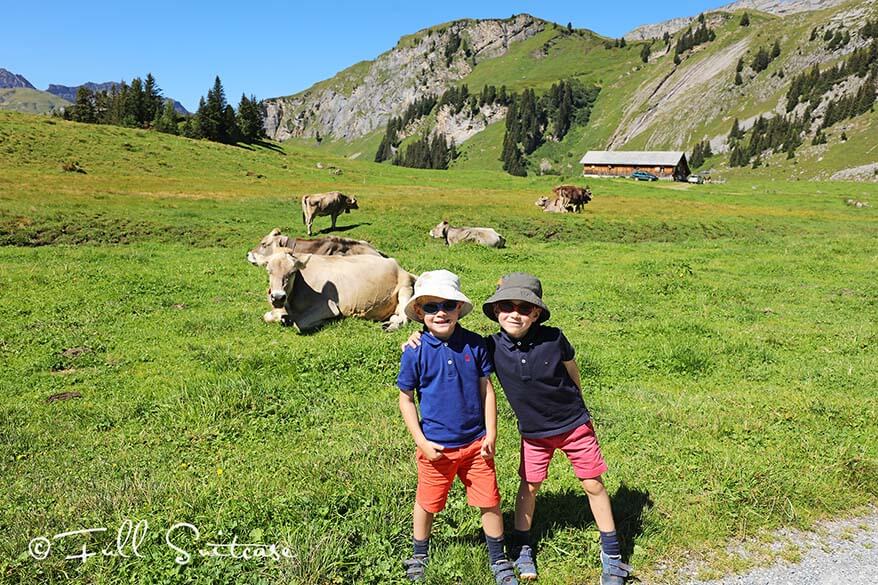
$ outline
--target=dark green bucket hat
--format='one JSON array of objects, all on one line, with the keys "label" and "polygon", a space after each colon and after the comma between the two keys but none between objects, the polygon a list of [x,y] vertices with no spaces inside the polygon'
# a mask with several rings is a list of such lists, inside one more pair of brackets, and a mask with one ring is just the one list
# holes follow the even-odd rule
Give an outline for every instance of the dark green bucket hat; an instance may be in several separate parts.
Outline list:
[{"label": "dark green bucket hat", "polygon": [[493,306],[495,302],[507,300],[512,301],[524,301],[541,308],[541,313],[537,322],[541,323],[550,319],[550,312],[542,299],[542,287],[539,279],[528,273],[517,272],[503,276],[498,283],[495,293],[482,304],[484,315],[495,322],[498,318],[494,315]]}]

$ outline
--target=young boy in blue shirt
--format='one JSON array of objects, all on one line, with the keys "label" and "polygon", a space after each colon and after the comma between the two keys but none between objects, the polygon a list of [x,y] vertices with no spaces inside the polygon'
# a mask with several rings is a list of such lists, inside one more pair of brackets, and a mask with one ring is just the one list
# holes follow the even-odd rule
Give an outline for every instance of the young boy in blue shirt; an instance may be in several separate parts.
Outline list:
[{"label": "young boy in blue shirt", "polygon": [[496,400],[490,380],[491,367],[484,338],[461,327],[457,321],[472,310],[472,303],[461,291],[458,277],[445,269],[423,273],[416,281],[413,296],[404,309],[408,317],[425,325],[419,348],[406,348],[403,353],[397,383],[400,390],[399,407],[406,425],[417,446],[418,485],[413,513],[413,556],[404,562],[407,577],[414,581],[423,579],[428,561],[430,536],[434,515],[443,509],[454,478],[459,477],[466,488],[468,503],[480,508],[492,572],[498,585],[517,585],[513,564],[505,557],[500,497],[493,461],[496,437]]}]

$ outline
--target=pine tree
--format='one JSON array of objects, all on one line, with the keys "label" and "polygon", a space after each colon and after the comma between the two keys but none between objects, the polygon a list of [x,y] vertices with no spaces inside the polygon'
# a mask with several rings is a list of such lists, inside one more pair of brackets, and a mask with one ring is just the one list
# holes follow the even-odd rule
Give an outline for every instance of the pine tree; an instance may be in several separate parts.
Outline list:
[{"label": "pine tree", "polygon": [[702,166],[704,162],[703,147],[701,141],[695,145],[689,160],[691,168],[696,169]]},{"label": "pine tree", "polygon": [[220,77],[216,75],[213,87],[208,92],[204,110],[199,113],[201,133],[203,137],[211,141],[224,142],[228,141],[228,133],[226,128],[225,111],[227,103]]},{"label": "pine tree", "polygon": [[235,144],[241,140],[241,133],[238,126],[235,112],[232,106],[227,104],[223,110],[222,127],[220,139],[221,142],[229,144]]},{"label": "pine tree", "polygon": [[152,74],[148,72],[144,84],[144,122],[158,118],[162,114],[164,100],[162,99],[161,90],[158,86],[156,81]]},{"label": "pine tree", "polygon": [[748,27],[750,24],[750,19],[749,15],[746,11],[742,16],[740,22],[740,26],[744,27]]},{"label": "pine tree", "polygon": [[94,99],[94,92],[85,86],[80,86],[77,90],[74,106],[71,109],[71,120],[86,123],[95,123],[96,119]]},{"label": "pine tree", "polygon": [[264,136],[264,116],[261,106],[253,95],[248,99],[246,95],[242,94],[237,113],[237,124],[240,131],[242,140],[248,143],[256,142]]},{"label": "pine tree", "polygon": [[772,60],[776,59],[781,53],[781,48],[779,42],[780,41],[776,39],[772,48],[771,55],[770,54],[771,60]]},{"label": "pine tree", "polygon": [[156,131],[164,133],[177,135],[179,132],[177,118],[177,114],[174,108],[174,104],[172,100],[168,99],[165,103],[164,107],[159,113],[154,120],[153,127]]},{"label": "pine tree", "polygon": [[735,141],[739,139],[744,135],[740,128],[738,119],[735,118],[728,137],[729,141]]},{"label": "pine tree", "polygon": [[648,63],[651,52],[651,46],[648,44],[644,44],[641,50],[640,56],[643,63]]}]

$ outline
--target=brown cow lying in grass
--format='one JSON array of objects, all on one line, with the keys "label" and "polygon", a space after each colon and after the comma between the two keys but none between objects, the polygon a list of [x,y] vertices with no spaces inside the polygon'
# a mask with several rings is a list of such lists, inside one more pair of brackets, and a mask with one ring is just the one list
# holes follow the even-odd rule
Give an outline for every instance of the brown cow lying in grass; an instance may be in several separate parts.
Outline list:
[{"label": "brown cow lying in grass", "polygon": [[261,240],[258,246],[248,252],[247,258],[250,263],[259,266],[265,266],[270,256],[281,248],[287,248],[298,254],[338,255],[342,256],[353,255],[369,255],[386,256],[365,241],[332,236],[313,239],[292,238],[281,233],[280,229],[276,228]]},{"label": "brown cow lying in grass", "polygon": [[300,332],[316,328],[330,320],[341,317],[357,317],[382,322],[385,331],[394,331],[408,321],[403,309],[413,294],[414,276],[403,269],[395,259],[372,255],[340,256],[298,255],[287,249],[280,249],[269,257],[266,267],[269,275],[268,299],[273,308],[264,315],[264,320],[293,326]]},{"label": "brown cow lying in grass", "polygon": [[434,238],[444,239],[447,246],[448,245],[464,242],[471,242],[490,247],[501,248],[505,248],[506,239],[492,228],[476,227],[451,227],[447,221],[443,221],[433,228],[430,232],[430,236]]}]

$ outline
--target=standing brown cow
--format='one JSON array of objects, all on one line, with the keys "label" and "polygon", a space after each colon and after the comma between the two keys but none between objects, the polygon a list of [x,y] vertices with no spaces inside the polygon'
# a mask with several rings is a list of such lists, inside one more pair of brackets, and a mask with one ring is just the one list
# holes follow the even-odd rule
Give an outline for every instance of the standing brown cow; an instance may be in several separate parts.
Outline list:
[{"label": "standing brown cow", "polygon": [[337,191],[303,196],[301,201],[302,207],[302,217],[307,229],[307,235],[312,236],[312,229],[313,219],[318,216],[331,216],[331,224],[332,230],[335,230],[337,217],[343,213],[349,213],[351,209],[358,209],[358,205],[355,198],[343,194]]}]

